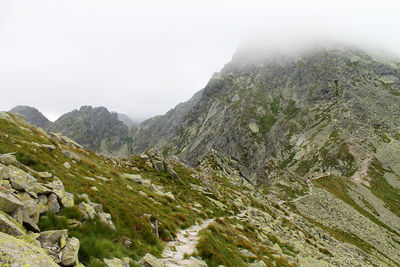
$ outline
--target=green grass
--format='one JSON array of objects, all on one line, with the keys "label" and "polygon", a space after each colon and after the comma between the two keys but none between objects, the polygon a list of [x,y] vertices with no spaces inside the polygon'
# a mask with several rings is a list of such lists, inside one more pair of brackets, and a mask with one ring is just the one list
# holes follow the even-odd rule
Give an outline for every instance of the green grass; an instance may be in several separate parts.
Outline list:
[{"label": "green grass", "polygon": [[351,233],[341,229],[326,226],[310,218],[303,215],[304,218],[308,221],[314,225],[319,227],[333,237],[342,242],[345,242],[354,245],[359,248],[365,252],[369,254],[373,253],[375,249],[372,245],[355,235]]},{"label": "green grass", "polygon": [[303,176],[308,173],[310,169],[314,166],[315,166],[318,161],[318,155],[314,155],[314,157],[313,158],[309,160],[305,160],[301,161],[297,168],[296,168],[295,172],[301,176]]},{"label": "green grass", "polygon": [[368,171],[368,175],[371,179],[370,183],[371,185],[370,189],[373,194],[385,202],[389,209],[400,218],[400,190],[390,185],[384,177],[384,173],[389,171],[384,169],[380,162],[376,158],[371,165]]},{"label": "green grass", "polygon": [[[379,226],[397,235],[400,235],[390,227],[381,221],[372,214],[358,205],[350,196],[348,193],[349,189],[347,178],[341,177],[327,176],[314,181],[313,181],[316,185],[326,190],[349,205],[351,206],[361,214],[366,217]],[[371,212],[377,212],[374,208]],[[372,205],[367,202],[370,206]]]},{"label": "green grass", "polygon": [[[197,247],[199,256],[200,256],[207,262],[208,266],[216,266],[223,265],[228,267],[245,266],[254,261],[254,258],[249,258],[238,253],[243,248],[248,250],[255,254],[257,259],[263,261],[268,266],[291,266],[284,257],[275,258],[273,249],[269,247],[261,245],[255,245],[259,242],[257,231],[253,226],[245,222],[228,219],[221,220],[217,219],[215,223],[210,224],[209,228],[200,231],[200,239]],[[286,253],[296,255],[297,253],[291,245],[279,242],[272,234],[269,238],[277,242]],[[239,224],[243,227],[241,229],[234,226]]]},{"label": "green grass", "polygon": [[295,118],[298,114],[300,110],[300,108],[297,108],[294,100],[290,100],[288,103],[287,107],[285,108],[284,113],[286,116],[287,120],[289,120]]},{"label": "green grass", "polygon": [[276,122],[277,121],[276,117],[271,114],[265,114],[267,115],[257,117],[257,121],[260,127],[260,133],[263,135],[269,133],[272,127]]}]

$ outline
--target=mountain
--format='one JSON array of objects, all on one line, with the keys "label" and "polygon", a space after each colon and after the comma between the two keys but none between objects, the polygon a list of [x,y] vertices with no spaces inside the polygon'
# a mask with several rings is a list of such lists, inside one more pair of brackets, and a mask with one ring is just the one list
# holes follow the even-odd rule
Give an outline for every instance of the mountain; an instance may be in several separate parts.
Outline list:
[{"label": "mountain", "polygon": [[130,134],[133,140],[132,145],[132,151],[135,153],[140,153],[149,148],[154,147],[165,145],[172,137],[176,135],[179,128],[185,115],[197,104],[201,97],[203,90],[200,90],[187,101],[179,104],[174,108],[169,111],[164,115],[151,118],[143,122],[137,127],[133,126],[130,130]]},{"label": "mountain", "polygon": [[124,123],[128,128],[132,127],[133,125],[137,125],[140,124],[136,122],[131,119],[128,115],[121,113],[115,112],[111,112],[117,114],[118,119]]},{"label": "mountain", "polygon": [[[346,46],[325,46],[294,53],[272,54],[261,49],[240,49],[230,62],[221,71],[213,76],[195,103],[186,110],[178,124],[170,125],[160,148],[166,155],[175,156],[193,167],[200,166],[206,161],[223,175],[241,177],[251,184],[263,189],[262,194],[289,208],[296,214],[322,229],[326,234],[343,242],[348,242],[365,251],[373,247],[378,248],[378,253],[393,263],[399,262],[399,255],[391,246],[398,242],[400,215],[400,159],[400,61],[396,58],[388,59],[357,48]],[[152,124],[154,128],[166,119],[165,115],[157,118]],[[134,143],[141,143],[142,139],[137,135]]]},{"label": "mountain", "polygon": [[303,175],[329,170],[340,175],[366,175],[356,171],[369,162],[376,152],[386,148],[388,142],[397,142],[400,122],[400,86],[399,61],[383,61],[361,50],[347,47],[313,49],[297,55],[271,55],[257,51],[249,50],[239,51],[220,73],[213,76],[196,104],[191,107],[178,125],[171,125],[173,136],[166,136],[171,142],[166,149],[192,165],[200,158],[212,149],[236,159],[242,167],[241,172],[250,182],[266,181],[272,176],[283,169]]},{"label": "mountain", "polygon": [[33,107],[19,105],[11,109],[10,112],[17,113],[25,116],[26,120],[33,125],[43,128],[44,128],[48,127],[51,123],[40,111]]},{"label": "mountain", "polygon": [[[250,267],[281,266],[398,266],[400,261],[400,82],[400,65],[397,59],[385,59],[356,48],[341,46],[322,47],[288,53],[271,53],[261,46],[257,49],[242,47],[220,73],[214,74],[207,86],[187,102],[180,104],[163,116],[158,116],[129,129],[105,108],[84,107],[66,114],[54,123],[58,128],[51,129],[69,136],[47,133],[25,122],[13,113],[0,112],[0,255],[0,265],[77,266],[81,263],[90,266],[246,266]],[[103,155],[122,152],[145,152],[122,158]],[[73,142],[70,137],[82,144],[84,148]],[[85,146],[102,153],[86,150]]]},{"label": "mountain", "polygon": [[63,115],[48,127],[47,130],[51,132],[58,132],[73,139],[86,148],[101,153],[125,156],[129,154],[128,144],[130,140],[128,134],[128,127],[118,119],[117,114],[109,112],[105,107],[99,107],[83,106],[78,110],[74,110]]}]

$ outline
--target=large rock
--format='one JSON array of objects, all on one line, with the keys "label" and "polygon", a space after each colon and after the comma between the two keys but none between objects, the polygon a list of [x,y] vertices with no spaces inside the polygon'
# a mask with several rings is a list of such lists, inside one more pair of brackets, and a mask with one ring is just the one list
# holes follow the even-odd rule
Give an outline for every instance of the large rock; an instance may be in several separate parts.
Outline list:
[{"label": "large rock", "polygon": [[36,186],[35,185],[37,182],[36,178],[20,169],[14,166],[10,165],[4,168],[3,168],[0,174],[0,178],[3,179],[10,180],[11,185],[14,189],[27,192],[32,190],[31,189]]},{"label": "large rock", "polygon": [[81,212],[82,212],[84,219],[94,219],[96,215],[96,211],[95,210],[91,205],[87,204],[88,203],[81,202],[78,207]]},{"label": "large rock", "polygon": [[52,231],[47,231],[41,232],[39,237],[37,238],[40,242],[42,248],[46,250],[48,254],[52,256],[55,261],[55,262],[59,263],[61,260],[61,256],[62,256],[59,252],[66,246],[68,237],[68,230],[56,230]]},{"label": "large rock", "polygon": [[39,232],[40,230],[38,226],[39,216],[40,212],[39,207],[35,200],[31,199],[29,195],[25,193],[22,198],[23,199],[22,201],[24,205],[22,209],[23,221],[24,225],[30,230],[32,231]]},{"label": "large rock", "polygon": [[50,256],[41,248],[27,242],[23,240],[18,239],[10,235],[0,232],[0,266],[39,266],[54,267],[58,266]]},{"label": "large rock", "polygon": [[59,203],[58,200],[57,196],[53,193],[48,196],[48,202],[47,204],[48,210],[54,213],[58,213],[59,212],[61,208]]},{"label": "large rock", "polygon": [[59,200],[63,207],[70,207],[74,206],[74,198],[72,194],[65,191],[63,184],[60,179],[57,179],[49,183],[45,184],[45,186],[51,189],[54,194],[56,194]]},{"label": "large rock", "polygon": [[100,221],[104,224],[108,226],[113,230],[115,231],[116,229],[115,225],[113,224],[111,214],[102,212],[99,212],[98,214]]},{"label": "large rock", "polygon": [[145,256],[140,259],[139,263],[145,266],[146,267],[164,267],[164,265],[162,261],[151,254],[149,253],[148,252]]},{"label": "large rock", "polygon": [[[0,211],[0,231],[14,236],[20,236],[25,234],[25,229],[16,221],[13,218],[6,214]],[[0,248],[2,244],[0,242]]]},{"label": "large rock", "polygon": [[62,251],[61,250],[62,255],[61,260],[61,264],[65,266],[70,266],[75,265],[79,263],[78,256],[79,249],[80,245],[80,243],[78,239],[74,237],[68,239],[67,243]]},{"label": "large rock", "polygon": [[10,214],[11,213],[13,213],[16,209],[21,208],[23,207],[23,203],[12,193],[10,192],[0,191],[0,210]]},{"label": "large rock", "polygon": [[81,159],[78,155],[73,152],[66,150],[64,150],[62,151],[65,156],[73,160],[77,161],[81,161]]},{"label": "large rock", "polygon": [[77,148],[82,148],[82,146],[70,138],[66,136],[61,135],[63,134],[53,132],[49,132],[49,136],[53,138],[59,142],[59,143],[63,143],[72,147]]},{"label": "large rock", "polygon": [[266,267],[266,264],[262,261],[257,260],[255,261],[248,266],[250,267]]},{"label": "large rock", "polygon": [[[12,154],[0,154],[0,163],[6,164],[7,165],[12,164],[16,164],[19,162],[16,160],[16,156]],[[0,177],[1,179],[1,175]]]},{"label": "large rock", "polygon": [[107,267],[128,267],[130,266],[129,262],[121,260],[122,259],[115,258],[111,258],[113,259],[103,259],[104,262]]}]

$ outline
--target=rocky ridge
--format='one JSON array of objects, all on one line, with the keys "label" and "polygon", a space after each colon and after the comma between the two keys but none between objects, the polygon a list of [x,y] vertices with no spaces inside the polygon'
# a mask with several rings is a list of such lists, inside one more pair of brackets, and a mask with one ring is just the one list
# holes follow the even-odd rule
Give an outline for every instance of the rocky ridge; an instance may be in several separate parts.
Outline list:
[{"label": "rocky ridge", "polygon": [[84,106],[77,110],[72,111],[63,115],[48,127],[45,129],[51,132],[58,132],[73,139],[86,148],[101,153],[110,154],[112,153],[116,155],[125,156],[129,154],[128,143],[128,127],[122,122],[118,118],[117,114],[113,114],[103,107],[92,108],[91,106]]}]

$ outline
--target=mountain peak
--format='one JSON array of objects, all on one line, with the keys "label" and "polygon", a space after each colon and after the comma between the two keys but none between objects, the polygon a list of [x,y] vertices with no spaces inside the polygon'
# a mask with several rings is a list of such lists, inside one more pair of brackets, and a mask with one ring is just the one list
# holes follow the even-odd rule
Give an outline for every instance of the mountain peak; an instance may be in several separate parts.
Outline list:
[{"label": "mountain peak", "polygon": [[30,123],[36,126],[44,128],[48,127],[51,122],[37,109],[33,107],[28,106],[18,105],[10,110],[10,112],[17,113],[25,116],[26,120]]}]

